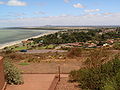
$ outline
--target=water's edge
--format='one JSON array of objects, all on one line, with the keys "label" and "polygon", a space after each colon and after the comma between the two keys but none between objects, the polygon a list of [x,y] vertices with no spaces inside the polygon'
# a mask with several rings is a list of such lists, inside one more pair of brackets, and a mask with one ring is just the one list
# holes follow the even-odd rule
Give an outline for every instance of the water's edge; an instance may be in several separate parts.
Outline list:
[{"label": "water's edge", "polygon": [[3,43],[5,44],[0,44],[0,49],[4,49],[3,48],[11,46],[17,44],[21,43],[21,41],[24,41],[32,38],[36,38],[46,35],[56,33],[54,32],[58,32],[58,30],[56,31],[55,30],[53,31],[49,30],[51,31],[47,30],[49,31],[41,32],[40,35],[38,35],[27,38],[14,41]]}]

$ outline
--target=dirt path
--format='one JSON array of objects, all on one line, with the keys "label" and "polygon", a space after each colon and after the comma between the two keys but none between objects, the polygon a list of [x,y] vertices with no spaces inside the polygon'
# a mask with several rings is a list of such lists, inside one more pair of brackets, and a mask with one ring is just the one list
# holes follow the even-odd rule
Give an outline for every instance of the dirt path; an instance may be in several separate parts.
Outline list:
[{"label": "dirt path", "polygon": [[24,84],[22,85],[7,85],[7,86],[6,90],[48,90],[48,89],[50,86],[54,78],[55,74],[23,74]]}]

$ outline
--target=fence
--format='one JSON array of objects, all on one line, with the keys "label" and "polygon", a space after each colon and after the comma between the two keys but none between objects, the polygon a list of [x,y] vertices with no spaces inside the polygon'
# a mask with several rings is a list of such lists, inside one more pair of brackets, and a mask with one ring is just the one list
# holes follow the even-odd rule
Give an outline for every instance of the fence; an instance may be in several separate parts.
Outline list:
[{"label": "fence", "polygon": [[4,90],[3,89],[5,85],[4,73],[3,66],[3,59],[4,58],[0,57],[0,90]]}]

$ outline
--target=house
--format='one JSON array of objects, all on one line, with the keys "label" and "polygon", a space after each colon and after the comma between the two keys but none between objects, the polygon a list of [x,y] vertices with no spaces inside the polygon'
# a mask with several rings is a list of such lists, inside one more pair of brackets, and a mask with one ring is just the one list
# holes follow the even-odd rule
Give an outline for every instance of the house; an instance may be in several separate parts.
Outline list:
[{"label": "house", "polygon": [[106,43],[102,45],[104,46],[102,47],[108,46],[110,44]]},{"label": "house", "polygon": [[81,47],[83,43],[81,42],[77,42],[75,43],[71,43],[65,44],[68,46],[80,47]]},{"label": "house", "polygon": [[108,39],[106,42],[109,44],[113,44],[114,42],[114,40],[112,39]]},{"label": "house", "polygon": [[93,43],[91,43],[88,45],[88,49],[89,48],[97,47],[97,44]]},{"label": "house", "polygon": [[25,40],[27,41],[22,41],[23,44],[26,44],[34,42],[31,40]]},{"label": "house", "polygon": [[23,46],[27,45],[27,47],[29,43],[30,44],[34,42],[31,40],[25,40],[27,41],[22,41],[22,44]]}]

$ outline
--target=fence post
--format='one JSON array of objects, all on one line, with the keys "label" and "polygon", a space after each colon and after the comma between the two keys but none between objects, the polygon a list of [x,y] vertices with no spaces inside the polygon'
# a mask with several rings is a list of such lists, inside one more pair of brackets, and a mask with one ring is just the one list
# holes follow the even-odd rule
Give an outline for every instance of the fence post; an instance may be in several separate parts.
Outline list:
[{"label": "fence post", "polygon": [[58,67],[58,76],[60,82],[60,64]]}]

